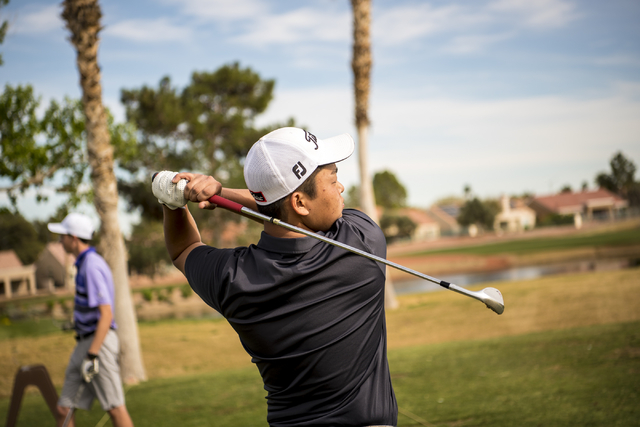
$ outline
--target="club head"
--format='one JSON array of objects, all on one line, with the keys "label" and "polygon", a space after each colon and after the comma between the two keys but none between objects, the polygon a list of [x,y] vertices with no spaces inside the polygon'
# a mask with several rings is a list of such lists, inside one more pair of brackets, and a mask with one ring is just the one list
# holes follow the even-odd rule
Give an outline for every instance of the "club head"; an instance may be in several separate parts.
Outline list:
[{"label": "club head", "polygon": [[482,301],[490,309],[499,315],[504,312],[504,300],[501,292],[497,289],[490,287],[482,290],[480,293],[483,294]]}]

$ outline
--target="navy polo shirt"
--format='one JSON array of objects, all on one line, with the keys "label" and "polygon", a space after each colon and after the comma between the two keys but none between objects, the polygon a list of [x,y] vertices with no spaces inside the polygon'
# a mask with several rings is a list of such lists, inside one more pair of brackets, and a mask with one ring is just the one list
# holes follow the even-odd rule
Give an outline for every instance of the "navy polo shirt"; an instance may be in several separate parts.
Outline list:
[{"label": "navy polo shirt", "polygon": [[[186,260],[185,273],[192,288],[205,302],[223,315],[238,334],[244,347],[259,370],[267,392],[268,422],[272,427],[335,425],[346,426],[397,425],[397,405],[391,382],[386,353],[386,329],[384,303],[385,265],[309,237],[288,239],[273,237],[263,232],[259,244],[233,249],[219,249],[208,246],[195,247]],[[386,245],[382,230],[361,211],[344,210],[343,215],[324,236],[382,257],[386,257]]]}]

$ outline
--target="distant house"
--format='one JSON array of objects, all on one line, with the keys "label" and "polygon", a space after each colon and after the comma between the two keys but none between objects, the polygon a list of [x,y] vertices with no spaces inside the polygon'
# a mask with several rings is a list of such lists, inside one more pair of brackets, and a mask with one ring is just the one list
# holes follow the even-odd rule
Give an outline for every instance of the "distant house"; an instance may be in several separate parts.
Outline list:
[{"label": "distant house", "polygon": [[4,251],[0,251],[0,281],[3,296],[8,299],[17,296],[30,294],[32,295],[36,293],[35,278],[35,269],[34,265],[24,266],[13,250],[8,250]]},{"label": "distant house", "polygon": [[535,197],[529,205],[536,213],[539,221],[550,215],[573,215],[578,220],[578,218],[587,220],[596,219],[612,219],[628,206],[628,202],[617,195],[603,188],[593,191],[569,192],[548,196]]},{"label": "distant house", "polygon": [[398,214],[404,216],[408,217],[417,225],[411,239],[414,241],[436,240],[440,235],[440,227],[437,221],[432,218],[424,209],[412,208],[404,208],[399,210]]},{"label": "distant house", "polygon": [[57,242],[48,243],[35,262],[37,289],[45,289],[52,293],[57,289],[74,290],[75,270],[74,265],[75,259],[73,255],[66,253],[61,243]]},{"label": "distant house", "polygon": [[434,205],[428,209],[427,213],[432,219],[436,221],[440,229],[440,235],[458,235],[462,232],[462,228],[456,219],[459,212],[459,208],[453,205],[442,206]]},{"label": "distant house", "polygon": [[535,226],[536,220],[536,212],[531,208],[526,206],[522,200],[516,199],[511,199],[507,196],[502,196],[501,201],[501,211],[496,216],[494,222],[494,229],[497,232],[521,232],[525,230],[531,229]]},{"label": "distant house", "polygon": [[[397,208],[387,213],[391,215],[403,217],[407,217],[417,226],[411,236],[411,241],[421,241],[437,239],[440,235],[440,227],[437,221],[432,218],[427,212],[426,210],[417,208]],[[394,236],[394,228],[391,227],[385,232],[389,235]],[[383,208],[379,207],[377,209],[379,218],[382,218],[383,213]],[[397,228],[395,232],[397,235]]]}]

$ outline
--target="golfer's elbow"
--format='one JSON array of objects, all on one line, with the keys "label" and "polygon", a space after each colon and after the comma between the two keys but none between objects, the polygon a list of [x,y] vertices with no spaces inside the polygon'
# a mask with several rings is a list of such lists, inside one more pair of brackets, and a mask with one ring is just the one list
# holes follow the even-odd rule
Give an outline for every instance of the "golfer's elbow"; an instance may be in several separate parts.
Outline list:
[{"label": "golfer's elbow", "polygon": [[193,243],[187,247],[182,251],[175,256],[171,256],[172,261],[174,266],[184,274],[185,272],[185,266],[186,260],[191,251],[197,247],[204,245],[201,241],[198,241]]}]

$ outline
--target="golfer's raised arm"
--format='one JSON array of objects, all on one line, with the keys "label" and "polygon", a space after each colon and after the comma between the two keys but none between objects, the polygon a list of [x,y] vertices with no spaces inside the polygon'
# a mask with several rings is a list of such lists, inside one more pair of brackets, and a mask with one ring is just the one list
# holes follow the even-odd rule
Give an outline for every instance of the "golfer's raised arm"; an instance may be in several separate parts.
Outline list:
[{"label": "golfer's raised arm", "polygon": [[168,253],[173,262],[174,266],[184,273],[184,265],[188,255],[193,248],[203,245],[196,223],[188,209],[171,209],[165,205],[163,208],[163,222],[165,242]]}]

